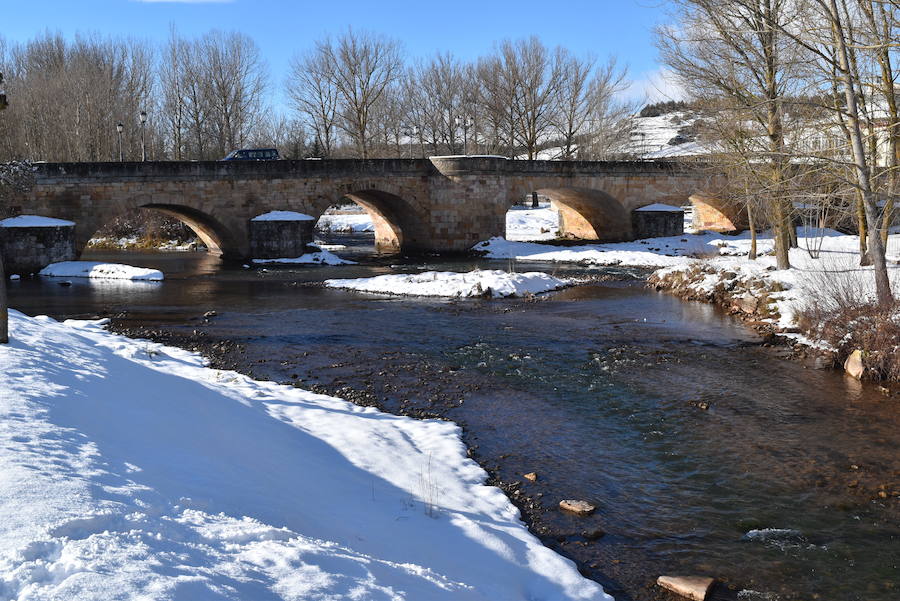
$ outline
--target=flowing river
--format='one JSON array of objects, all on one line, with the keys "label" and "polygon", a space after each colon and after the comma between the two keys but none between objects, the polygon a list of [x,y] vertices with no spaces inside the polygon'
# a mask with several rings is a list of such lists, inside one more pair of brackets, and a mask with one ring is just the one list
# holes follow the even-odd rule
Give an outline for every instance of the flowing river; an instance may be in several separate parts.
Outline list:
[{"label": "flowing river", "polygon": [[[549,546],[577,561],[585,574],[600,581],[618,600],[670,599],[652,584],[661,573],[717,576],[730,588],[721,598],[844,601],[897,601],[900,593],[900,401],[831,370],[817,370],[764,345],[752,330],[712,306],[684,301],[645,289],[638,270],[515,264],[516,271],[539,269],[565,276],[604,275],[599,280],[533,300],[421,300],[360,294],[315,286],[320,280],[429,269],[509,268],[507,261],[450,261],[396,264],[369,258],[357,266],[252,269],[226,265],[203,253],[94,253],[84,258],[160,268],[168,275],[164,283],[79,282],[65,288],[50,278],[11,282],[11,306],[30,314],[72,317],[112,316],[114,328],[205,351],[218,366],[337,395],[394,412],[451,419],[462,425],[471,453],[522,509],[533,531]],[[560,499],[585,499],[598,506],[589,518],[564,515],[556,508]],[[522,478],[529,471],[538,474],[535,483]]]}]

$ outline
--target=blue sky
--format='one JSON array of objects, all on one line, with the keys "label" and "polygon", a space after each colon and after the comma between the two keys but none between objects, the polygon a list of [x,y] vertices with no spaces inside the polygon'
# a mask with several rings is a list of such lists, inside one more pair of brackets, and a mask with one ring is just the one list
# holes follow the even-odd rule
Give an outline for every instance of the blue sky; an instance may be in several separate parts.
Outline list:
[{"label": "blue sky", "polygon": [[69,37],[81,31],[159,40],[166,38],[170,22],[175,24],[182,34],[190,36],[213,28],[242,31],[255,39],[269,65],[273,83],[281,84],[291,55],[310,46],[313,40],[326,34],[339,32],[348,26],[376,31],[400,39],[409,56],[427,56],[439,51],[449,51],[466,60],[488,52],[496,40],[537,34],[549,45],[561,44],[576,52],[592,52],[601,57],[614,54],[629,67],[635,95],[665,96],[664,85],[657,83],[659,70],[652,40],[652,27],[666,20],[666,0],[568,0],[556,1],[455,0],[450,2],[396,0],[39,0],[32,2],[2,0],[7,5],[0,34],[10,41],[24,41],[45,30],[58,31]]}]

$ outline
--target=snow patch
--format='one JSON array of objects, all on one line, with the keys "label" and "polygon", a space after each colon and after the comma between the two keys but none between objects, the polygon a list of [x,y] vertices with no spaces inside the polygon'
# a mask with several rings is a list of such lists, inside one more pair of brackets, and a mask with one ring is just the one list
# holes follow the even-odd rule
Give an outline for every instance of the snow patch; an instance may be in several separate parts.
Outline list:
[{"label": "snow patch", "polygon": [[160,281],[164,279],[163,273],[159,270],[129,266],[129,265],[109,263],[82,261],[69,261],[50,264],[40,271],[38,275],[53,277],[71,277],[105,279]]},{"label": "snow patch", "polygon": [[307,214],[290,211],[273,211],[259,215],[251,219],[251,221],[315,221],[314,217]]},{"label": "snow patch", "polygon": [[649,205],[636,209],[636,211],[647,212],[681,212],[684,210],[682,208],[670,205],[658,203],[653,204]]},{"label": "snow patch", "polygon": [[510,273],[498,270],[474,270],[466,273],[429,271],[416,274],[394,274],[354,279],[332,279],[324,281],[327,287],[346,289],[374,293],[415,296],[452,297],[509,297],[543,293],[568,286],[569,282],[540,272]]},{"label": "snow patch", "polygon": [[298,257],[290,258],[260,259],[252,259],[252,263],[263,264],[307,264],[330,265],[334,265],[357,264],[354,261],[343,259],[331,252],[315,245],[307,245],[320,249],[314,252],[304,254]]},{"label": "snow patch", "polygon": [[75,222],[59,219],[33,215],[20,215],[18,216],[0,220],[0,227],[6,227],[10,228],[17,227],[50,227],[75,226]]}]

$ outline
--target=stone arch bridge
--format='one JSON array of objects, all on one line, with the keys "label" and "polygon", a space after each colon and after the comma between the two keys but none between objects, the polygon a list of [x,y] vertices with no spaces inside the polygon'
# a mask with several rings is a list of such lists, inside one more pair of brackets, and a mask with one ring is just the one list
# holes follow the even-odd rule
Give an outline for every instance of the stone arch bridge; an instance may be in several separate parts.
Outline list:
[{"label": "stone arch bridge", "polygon": [[133,208],[158,209],[187,223],[211,249],[229,258],[247,258],[250,246],[250,218],[274,210],[298,211],[317,218],[330,206],[347,197],[363,206],[372,215],[376,231],[376,244],[380,251],[464,252],[479,241],[505,234],[505,214],[510,207],[534,191],[550,198],[561,212],[561,234],[585,240],[616,241],[632,239],[631,210],[654,203],[685,205],[693,193],[706,194],[713,179],[705,169],[672,162],[599,162],[519,161],[502,158],[469,156],[422,159],[108,163],[44,163],[35,165],[34,184],[26,195],[5,210],[13,214],[34,214],[75,221],[76,252],[80,254],[89,239],[104,223]]}]

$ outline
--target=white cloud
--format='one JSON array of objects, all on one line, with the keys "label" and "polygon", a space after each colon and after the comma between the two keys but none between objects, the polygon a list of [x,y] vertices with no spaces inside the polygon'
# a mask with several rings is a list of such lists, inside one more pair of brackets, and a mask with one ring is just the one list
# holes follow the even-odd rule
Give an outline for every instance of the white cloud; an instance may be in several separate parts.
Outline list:
[{"label": "white cloud", "polygon": [[665,67],[658,67],[657,69],[643,73],[631,81],[629,85],[622,93],[623,98],[632,101],[650,103],[669,100],[683,100],[686,96],[685,90],[672,72]]}]

